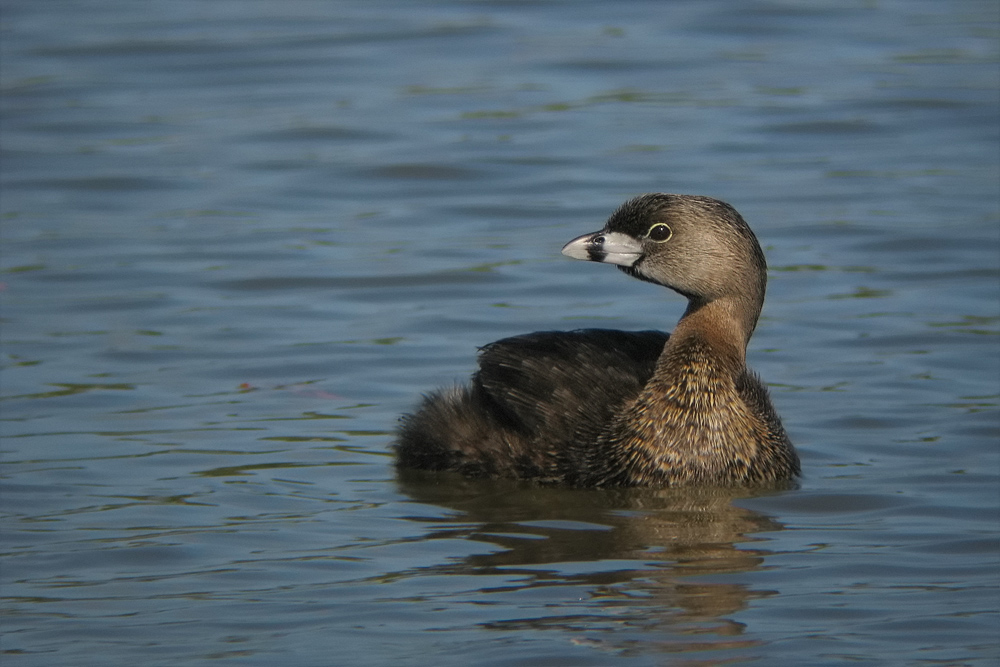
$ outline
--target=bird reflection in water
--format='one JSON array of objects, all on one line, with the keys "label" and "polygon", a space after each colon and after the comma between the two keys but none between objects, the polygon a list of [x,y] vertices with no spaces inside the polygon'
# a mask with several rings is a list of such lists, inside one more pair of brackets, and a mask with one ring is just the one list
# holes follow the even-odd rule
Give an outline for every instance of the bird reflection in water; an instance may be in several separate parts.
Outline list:
[{"label": "bird reflection in water", "polygon": [[484,604],[509,604],[534,588],[567,587],[567,601],[556,608],[533,609],[517,606],[527,615],[484,623],[484,627],[507,630],[550,629],[585,634],[575,640],[608,650],[627,651],[631,642],[640,640],[648,653],[651,633],[667,636],[660,651],[679,652],[754,646],[758,641],[745,636],[745,625],[728,617],[747,607],[751,599],[777,594],[738,583],[697,580],[702,575],[737,574],[759,570],[770,551],[752,546],[759,534],[783,530],[783,526],[764,514],[738,506],[735,501],[780,492],[781,488],[697,487],[661,488],[575,489],[508,480],[469,480],[457,474],[400,469],[397,476],[402,491],[416,504],[407,518],[427,528],[420,540],[470,540],[492,545],[481,552],[419,570],[419,576],[487,576],[489,582],[470,591],[468,581],[462,581],[460,597],[472,595]]}]

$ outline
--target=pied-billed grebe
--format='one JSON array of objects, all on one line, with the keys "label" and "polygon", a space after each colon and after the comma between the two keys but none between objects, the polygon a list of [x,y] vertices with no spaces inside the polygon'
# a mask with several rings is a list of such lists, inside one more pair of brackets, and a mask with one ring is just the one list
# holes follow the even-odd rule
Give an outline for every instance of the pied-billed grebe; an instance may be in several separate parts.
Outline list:
[{"label": "pied-billed grebe", "polygon": [[791,479],[800,472],[798,458],[759,378],[745,366],[745,351],[762,309],[766,284],[766,263],[758,242],[746,222],[728,203],[706,197],[649,193],[626,202],[609,219],[603,230],[573,239],[561,251],[569,257],[613,264],[630,276],[671,288],[689,299],[688,307],[672,334],[591,329],[566,332],[539,332],[500,340],[482,348],[472,385],[429,394],[415,414],[403,416],[398,436],[398,464],[405,467],[457,471],[472,476],[511,477],[584,486],[667,486],[685,484],[761,484]]}]

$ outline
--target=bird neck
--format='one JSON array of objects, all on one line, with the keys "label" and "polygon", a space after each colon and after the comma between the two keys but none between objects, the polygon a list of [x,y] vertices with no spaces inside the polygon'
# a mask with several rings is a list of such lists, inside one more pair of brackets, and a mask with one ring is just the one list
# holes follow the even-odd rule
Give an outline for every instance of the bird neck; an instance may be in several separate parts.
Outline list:
[{"label": "bird neck", "polygon": [[746,348],[756,324],[759,306],[750,309],[745,299],[734,296],[707,301],[690,298],[687,309],[672,333],[668,345],[679,346],[694,339],[700,340],[714,350],[717,355],[732,363],[735,368],[741,369],[745,367]]}]

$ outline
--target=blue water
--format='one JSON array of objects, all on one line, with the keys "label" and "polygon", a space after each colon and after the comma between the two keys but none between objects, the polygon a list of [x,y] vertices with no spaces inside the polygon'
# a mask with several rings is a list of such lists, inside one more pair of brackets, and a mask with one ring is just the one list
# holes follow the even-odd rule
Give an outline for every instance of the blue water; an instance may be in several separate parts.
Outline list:
[{"label": "blue water", "polygon": [[[0,14],[0,343],[2,664],[7,665],[832,665],[993,665],[1000,657],[1000,187],[1000,9],[989,1],[700,2],[90,2],[9,0]],[[769,293],[748,357],[767,384],[804,463],[800,487],[781,493],[697,490],[573,490],[395,471],[390,450],[394,424],[427,391],[468,377],[479,344],[526,331],[591,327],[670,330],[685,306],[679,295],[558,254],[566,240],[597,228],[624,199],[647,190],[702,194],[730,201],[753,226],[769,257]]]}]

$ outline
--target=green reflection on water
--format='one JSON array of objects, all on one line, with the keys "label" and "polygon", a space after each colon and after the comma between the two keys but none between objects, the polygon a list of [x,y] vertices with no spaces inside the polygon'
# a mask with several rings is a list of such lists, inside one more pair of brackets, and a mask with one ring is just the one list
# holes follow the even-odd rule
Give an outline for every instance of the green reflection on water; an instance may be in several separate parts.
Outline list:
[{"label": "green reflection on water", "polygon": [[859,286],[853,293],[832,295],[827,298],[832,299],[866,298],[883,298],[892,295],[892,291],[883,289],[875,289],[863,286]]},{"label": "green reflection on water", "polygon": [[2,273],[21,273],[42,270],[46,268],[46,264],[31,264],[29,265],[23,265],[11,267],[2,270]]},{"label": "green reflection on water", "polygon": [[339,466],[364,465],[360,462],[354,461],[338,461],[336,462],[327,462],[316,464],[310,464],[291,462],[278,462],[219,467],[201,471],[195,471],[193,475],[204,477],[222,477],[251,475],[254,471],[261,470],[301,468],[309,468]]},{"label": "green reflection on water", "polygon": [[1000,322],[1000,317],[992,316],[981,316],[965,315],[959,321],[945,322],[929,322],[927,326],[938,328],[949,328],[956,329],[962,332],[983,335],[1000,335],[1000,330],[994,329],[982,328],[986,325],[995,324]]},{"label": "green reflection on water", "polygon": [[15,399],[24,399],[49,398],[73,395],[95,390],[134,390],[137,386],[125,383],[103,384],[52,383],[51,383],[48,385],[62,388],[52,391],[4,397],[0,397],[0,400]]}]

